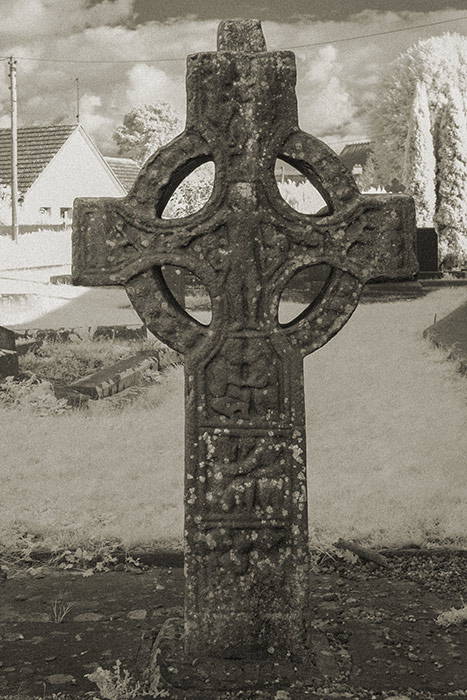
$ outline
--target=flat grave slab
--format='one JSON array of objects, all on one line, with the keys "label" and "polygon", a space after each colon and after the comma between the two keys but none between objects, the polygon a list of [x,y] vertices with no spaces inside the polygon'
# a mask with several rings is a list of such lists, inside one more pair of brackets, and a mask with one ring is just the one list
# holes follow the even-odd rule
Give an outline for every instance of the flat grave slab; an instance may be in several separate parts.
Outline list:
[{"label": "flat grave slab", "polygon": [[466,302],[446,316],[433,324],[424,331],[423,335],[438,347],[446,350],[449,354],[450,358],[456,360],[459,364],[459,369],[463,374],[467,374],[467,302]]},{"label": "flat grave slab", "polygon": [[111,396],[132,386],[139,381],[146,370],[159,369],[159,357],[157,351],[142,351],[130,357],[119,361],[108,367],[103,368],[69,385],[69,388],[89,396],[93,399],[97,399]]}]

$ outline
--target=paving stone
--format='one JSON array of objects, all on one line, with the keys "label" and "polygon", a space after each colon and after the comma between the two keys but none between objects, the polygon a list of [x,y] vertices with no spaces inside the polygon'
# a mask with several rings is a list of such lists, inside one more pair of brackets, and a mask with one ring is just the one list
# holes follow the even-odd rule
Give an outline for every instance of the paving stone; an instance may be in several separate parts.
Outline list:
[{"label": "paving stone", "polygon": [[99,621],[103,619],[104,615],[99,613],[91,612],[87,612],[85,613],[81,613],[77,615],[73,618],[75,622],[86,622]]},{"label": "paving stone", "polygon": [[44,681],[53,685],[63,685],[76,682],[75,681],[74,677],[68,674],[53,674],[46,677]]}]

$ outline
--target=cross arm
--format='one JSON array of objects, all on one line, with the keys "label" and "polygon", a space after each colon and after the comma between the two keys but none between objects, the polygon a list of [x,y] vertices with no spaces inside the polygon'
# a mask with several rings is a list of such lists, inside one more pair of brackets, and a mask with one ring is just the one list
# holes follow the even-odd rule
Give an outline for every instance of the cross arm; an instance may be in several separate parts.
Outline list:
[{"label": "cross arm", "polygon": [[274,201],[275,207],[282,210],[282,221],[275,220],[274,224],[280,235],[288,241],[288,252],[283,257],[282,264],[275,270],[278,286],[288,282],[297,270],[313,265],[327,264],[334,269],[349,273],[362,283],[378,278],[405,279],[412,277],[419,270],[415,252],[416,230],[414,201],[409,195],[362,195],[358,193],[345,206],[329,215],[317,216],[297,213],[284,203]]},{"label": "cross arm", "polygon": [[154,267],[172,263],[177,236],[164,235],[164,224],[160,227],[151,222],[151,226],[146,226],[142,223],[136,226],[129,222],[124,211],[129,207],[123,199],[112,198],[86,199],[76,199],[74,203],[72,244],[72,273],[73,283],[86,286],[115,285],[125,284],[129,279]]},{"label": "cross arm", "polygon": [[[201,235],[196,224],[192,228],[186,223],[162,221],[159,227],[154,223],[150,226],[136,219],[123,199],[108,198],[104,199],[76,199],[74,205],[72,249],[73,253],[72,278],[75,285],[94,286],[123,284],[135,308],[151,332],[182,354],[207,335],[207,329],[190,316],[176,302],[166,284],[159,268],[163,265],[170,264],[184,268],[199,274],[212,289],[219,287],[218,274],[206,263],[197,259],[190,249],[190,244]],[[219,223],[215,220],[213,226]]]},{"label": "cross arm", "polygon": [[308,309],[290,324],[286,324],[281,330],[305,355],[319,348],[338,332],[353,312],[365,283],[374,278],[400,279],[409,278],[416,274],[418,267],[415,251],[416,222],[413,198],[406,195],[378,195],[372,196],[358,195],[350,205],[334,216],[326,217],[314,221],[311,227],[314,232],[320,234],[320,243],[302,256],[302,264],[328,263],[332,268],[331,277],[325,289]]},{"label": "cross arm", "polygon": [[211,284],[212,270],[205,270],[203,265],[191,250],[190,244],[219,225],[217,217],[204,226],[193,217],[191,223],[181,220],[162,220],[149,222],[139,221],[126,200],[113,198],[87,199],[75,199],[74,207],[72,245],[73,254],[72,267],[73,284],[86,286],[115,285],[124,284],[133,277],[157,266],[172,265],[182,267],[206,278]]},{"label": "cross arm", "polygon": [[401,279],[413,277],[418,272],[418,264],[415,252],[416,236],[416,224],[414,200],[411,196],[387,194],[388,195],[360,195],[355,219],[347,228],[343,241],[344,245],[340,252],[343,264],[336,266],[353,274],[363,283],[376,278]]},{"label": "cross arm", "polygon": [[115,207],[116,199],[112,198],[87,199],[79,198],[74,201],[72,241],[72,275],[73,285],[96,286],[110,284],[121,284],[123,280],[117,277],[118,264],[112,264],[112,249],[118,245],[112,232],[117,232],[122,226]]}]

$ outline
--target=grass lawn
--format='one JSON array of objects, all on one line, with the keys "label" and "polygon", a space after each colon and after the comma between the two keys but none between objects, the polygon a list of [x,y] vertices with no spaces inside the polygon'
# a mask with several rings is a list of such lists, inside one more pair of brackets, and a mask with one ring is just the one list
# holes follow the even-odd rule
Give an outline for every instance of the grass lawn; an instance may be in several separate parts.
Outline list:
[{"label": "grass lawn", "polygon": [[[456,372],[456,366],[421,337],[423,329],[467,299],[465,287],[432,292],[423,299],[360,305],[348,324],[331,342],[305,360],[307,417],[310,538],[312,545],[325,545],[340,537],[361,539],[372,546],[450,542],[467,546],[467,482],[465,469],[467,449],[467,380]],[[183,371],[181,367],[168,370],[157,385],[148,388],[146,395],[123,411],[107,411],[97,402],[90,411],[41,418],[24,408],[0,410],[0,423],[3,437],[0,449],[0,543],[11,548],[23,535],[36,536],[45,546],[87,546],[108,538],[130,546],[158,543],[181,544],[183,520]]]},{"label": "grass lawn", "polygon": [[4,235],[0,236],[0,270],[21,269],[36,266],[47,266],[71,264],[71,230],[56,231],[48,230],[19,235],[17,241],[13,242],[9,236]]}]

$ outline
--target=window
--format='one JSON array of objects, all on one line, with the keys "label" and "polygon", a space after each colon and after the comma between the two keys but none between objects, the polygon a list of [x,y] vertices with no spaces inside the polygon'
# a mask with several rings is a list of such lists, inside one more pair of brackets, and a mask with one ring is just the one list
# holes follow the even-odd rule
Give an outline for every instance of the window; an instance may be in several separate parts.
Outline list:
[{"label": "window", "polygon": [[41,216],[46,217],[50,217],[51,215],[51,207],[40,207],[40,212]]},{"label": "window", "polygon": [[72,217],[72,208],[71,208],[64,207],[60,208],[60,218],[63,220],[67,221],[71,221]]}]

